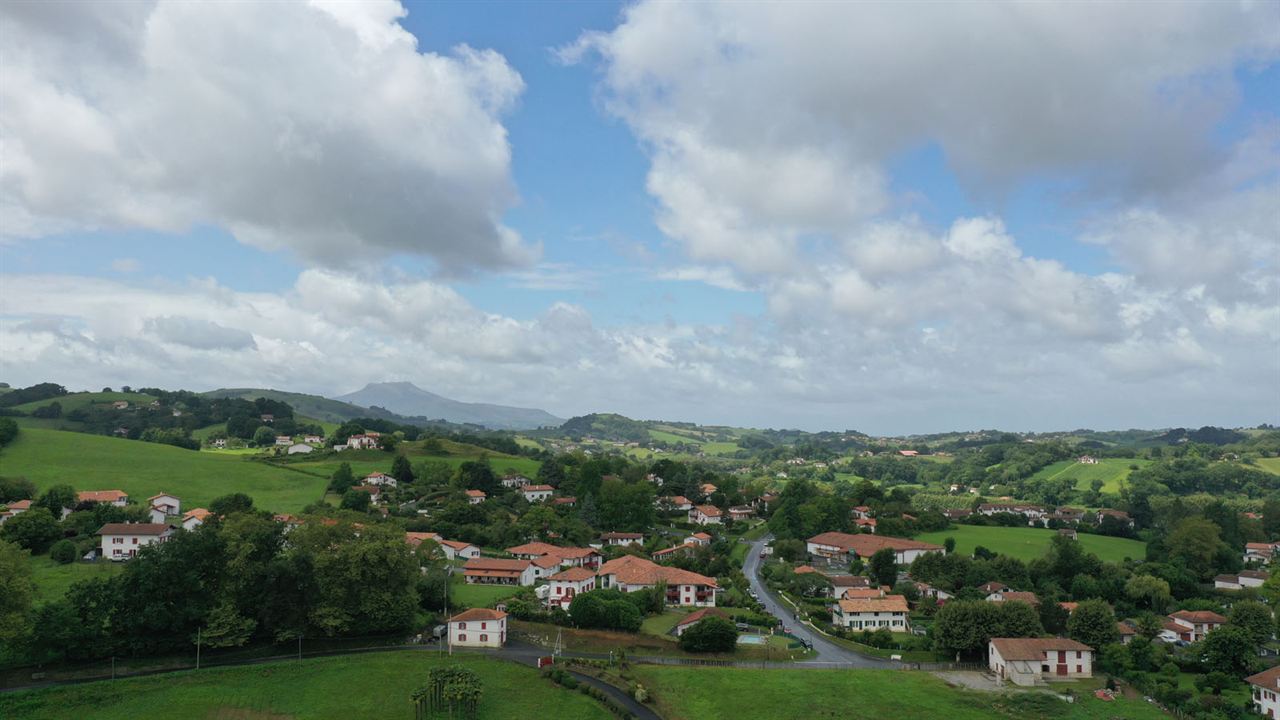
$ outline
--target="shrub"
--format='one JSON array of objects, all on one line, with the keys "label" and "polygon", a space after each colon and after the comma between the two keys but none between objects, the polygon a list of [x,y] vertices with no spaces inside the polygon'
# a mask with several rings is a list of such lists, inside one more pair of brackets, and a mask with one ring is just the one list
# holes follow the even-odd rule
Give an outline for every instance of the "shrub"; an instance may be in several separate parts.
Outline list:
[{"label": "shrub", "polygon": [[50,550],[50,557],[56,562],[63,564],[68,564],[73,562],[77,556],[77,551],[73,542],[68,539],[62,539],[53,544]]},{"label": "shrub", "polygon": [[688,652],[730,652],[735,649],[738,637],[738,633],[733,623],[724,618],[716,616],[707,616],[688,629],[680,636],[679,644],[682,649]]}]

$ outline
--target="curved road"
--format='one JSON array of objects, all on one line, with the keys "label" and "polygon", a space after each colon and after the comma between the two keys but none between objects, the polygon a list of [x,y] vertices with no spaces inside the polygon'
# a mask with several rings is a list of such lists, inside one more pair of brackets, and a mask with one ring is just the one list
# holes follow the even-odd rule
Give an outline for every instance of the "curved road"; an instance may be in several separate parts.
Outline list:
[{"label": "curved road", "polygon": [[784,625],[790,628],[792,634],[810,643],[817,654],[814,659],[791,663],[795,666],[816,666],[874,668],[893,668],[899,666],[896,662],[862,654],[833,643],[811,627],[795,620],[793,610],[771,591],[759,577],[758,571],[762,562],[759,556],[772,536],[768,536],[752,543],[743,566],[743,571],[751,587],[757,594],[761,603],[769,613],[780,619]]}]

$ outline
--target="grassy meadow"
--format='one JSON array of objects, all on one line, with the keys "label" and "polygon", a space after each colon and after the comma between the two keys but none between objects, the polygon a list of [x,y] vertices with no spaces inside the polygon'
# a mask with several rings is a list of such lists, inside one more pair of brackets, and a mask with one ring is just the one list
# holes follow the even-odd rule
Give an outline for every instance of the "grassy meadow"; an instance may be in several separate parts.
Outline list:
[{"label": "grassy meadow", "polygon": [[1256,460],[1256,466],[1261,469],[1276,474],[1280,474],[1280,457],[1276,458],[1260,458]]},{"label": "grassy meadow", "polygon": [[1158,710],[1139,699],[1102,702],[1086,694],[1073,705],[1036,693],[1022,693],[1012,696],[955,689],[929,673],[887,670],[812,670],[650,666],[634,666],[632,672],[653,695],[657,709],[667,720],[738,720],[742,718],[768,718],[772,720],[813,720],[817,718],[842,718],[850,720],[876,720],[887,717],[918,718],[945,717],[949,720],[986,720],[1006,717],[1021,720],[1146,720],[1166,717]]},{"label": "grassy meadow", "polygon": [[95,435],[24,427],[17,440],[0,452],[0,476],[26,476],[41,490],[56,484],[67,483],[79,490],[121,489],[138,501],[161,492],[173,493],[182,500],[184,510],[205,505],[215,498],[235,491],[252,495],[257,506],[279,512],[295,512],[323,497],[325,479],[248,460],[234,454],[197,452],[166,445]]},{"label": "grassy meadow", "polygon": [[477,655],[458,653],[450,657],[427,651],[405,651],[289,661],[250,666],[205,669],[0,695],[0,717],[30,720],[145,720],[180,717],[207,720],[376,720],[413,717],[410,693],[425,684],[430,668],[459,664],[478,673],[484,689],[477,717],[481,720],[524,720],[545,715],[553,708],[556,717],[565,720],[605,720],[613,717],[603,706],[579,693],[562,689],[539,677],[535,669]]},{"label": "grassy meadow", "polygon": [[124,563],[114,563],[105,560],[91,563],[78,561],[64,565],[51,560],[47,554],[30,558],[32,570],[32,578],[36,586],[36,596],[35,601],[37,605],[62,598],[73,583],[96,578],[108,578],[119,573],[124,567]]},{"label": "grassy meadow", "polygon": [[452,577],[450,595],[452,604],[457,606],[476,607],[490,607],[502,600],[513,596],[520,590],[521,586],[501,585],[466,584],[459,572]]},{"label": "grassy meadow", "polygon": [[[917,539],[941,545],[948,536],[956,539],[956,552],[967,555],[972,553],[975,547],[980,545],[990,550],[1026,561],[1043,556],[1057,531],[1042,528],[957,525],[951,529],[918,535]],[[1120,562],[1126,557],[1141,559],[1145,557],[1145,544],[1137,540],[1079,533],[1078,541],[1088,551],[1105,561]]]},{"label": "grassy meadow", "polygon": [[118,401],[128,401],[131,405],[148,404],[154,400],[153,396],[137,393],[112,392],[108,393],[72,393],[59,397],[30,402],[14,406],[14,409],[27,413],[57,401],[61,406],[63,414],[95,404],[108,404]]},{"label": "grassy meadow", "polygon": [[1082,464],[1073,459],[1061,461],[1047,466],[1032,476],[1032,480],[1051,480],[1063,478],[1071,478],[1076,480],[1076,489],[1083,491],[1089,490],[1093,479],[1103,480],[1102,492],[1111,493],[1118,493],[1131,471],[1130,467],[1135,465],[1141,467],[1151,464],[1149,460],[1141,459],[1108,458],[1102,459],[1096,464]]}]

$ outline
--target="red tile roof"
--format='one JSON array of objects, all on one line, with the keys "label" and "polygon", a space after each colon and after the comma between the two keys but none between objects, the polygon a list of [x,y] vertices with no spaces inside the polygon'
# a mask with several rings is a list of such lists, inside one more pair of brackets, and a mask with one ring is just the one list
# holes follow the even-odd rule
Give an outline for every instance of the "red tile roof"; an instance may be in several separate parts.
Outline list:
[{"label": "red tile roof", "polygon": [[29,510],[33,502],[28,499],[8,503],[7,506],[9,510]]},{"label": "red tile roof", "polygon": [[168,524],[142,523],[107,523],[95,534],[100,535],[161,535],[172,528]]},{"label": "red tile roof", "polygon": [[594,577],[595,573],[581,566],[574,566],[548,577],[547,580],[554,581],[580,582]]},{"label": "red tile roof", "polygon": [[692,508],[697,512],[708,517],[718,517],[722,515],[722,511],[717,507],[709,505],[699,505]]},{"label": "red tile roof", "polygon": [[625,555],[601,565],[597,575],[614,575],[620,583],[628,585],[653,585],[659,582],[665,582],[672,585],[678,584],[701,585],[718,588],[716,581],[712,578],[678,568],[662,566],[647,559]]},{"label": "red tile roof", "polygon": [[1093,651],[1090,647],[1074,640],[1061,638],[994,638],[990,641],[1003,660],[1044,660],[1046,651],[1066,650],[1071,651]]},{"label": "red tile roof", "polygon": [[1223,624],[1227,622],[1227,618],[1211,611],[1193,611],[1181,610],[1170,614],[1169,617],[1188,621],[1194,623],[1219,624]]},{"label": "red tile roof", "polygon": [[118,500],[127,499],[127,494],[120,490],[106,490],[102,491],[82,491],[77,493],[78,502],[113,502]]},{"label": "red tile roof", "polygon": [[1259,687],[1274,691],[1280,688],[1280,666],[1276,666],[1251,676],[1244,678],[1246,682]]},{"label": "red tile roof", "polygon": [[485,608],[472,608],[449,618],[449,623],[472,621],[499,620],[507,617],[507,613],[497,610]]},{"label": "red tile roof", "polygon": [[695,623],[703,619],[708,616],[713,616],[727,618],[727,614],[723,611],[717,608],[704,608],[690,613],[683,619],[676,623],[675,627],[681,627]]},{"label": "red tile roof", "polygon": [[851,551],[862,557],[869,557],[882,548],[890,548],[896,551],[910,550],[937,551],[944,550],[943,546],[907,539],[867,534],[851,534],[836,532],[826,532],[810,538],[807,542],[835,547],[847,552]]},{"label": "red tile roof", "polygon": [[905,596],[899,595],[891,595],[883,597],[873,597],[842,599],[837,603],[842,613],[883,612],[908,612],[908,606]]}]

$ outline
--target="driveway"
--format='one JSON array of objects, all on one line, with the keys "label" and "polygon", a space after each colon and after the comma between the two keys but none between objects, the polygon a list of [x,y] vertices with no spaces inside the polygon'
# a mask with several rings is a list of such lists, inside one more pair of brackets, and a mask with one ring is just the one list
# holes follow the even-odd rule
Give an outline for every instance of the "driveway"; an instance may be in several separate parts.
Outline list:
[{"label": "driveway", "polygon": [[752,543],[743,566],[743,571],[752,589],[756,592],[767,612],[782,620],[783,625],[790,627],[792,634],[810,643],[817,654],[813,659],[791,663],[795,666],[817,666],[889,669],[896,668],[899,664],[892,661],[862,654],[833,643],[810,626],[797,621],[789,605],[767,588],[758,573],[762,561],[759,556],[772,536],[768,536]]}]

